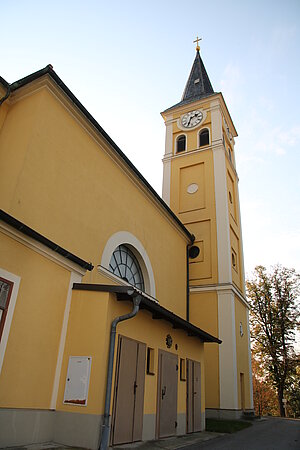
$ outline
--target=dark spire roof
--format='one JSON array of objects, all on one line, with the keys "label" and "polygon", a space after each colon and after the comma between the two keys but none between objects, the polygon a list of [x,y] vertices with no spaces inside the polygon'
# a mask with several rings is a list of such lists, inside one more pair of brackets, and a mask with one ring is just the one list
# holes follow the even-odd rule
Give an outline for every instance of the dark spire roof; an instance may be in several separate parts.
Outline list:
[{"label": "dark spire roof", "polygon": [[214,91],[206,71],[205,67],[201,58],[199,50],[197,50],[196,55],[190,75],[188,80],[181,100],[183,101],[188,100],[192,100],[201,98],[214,93]]},{"label": "dark spire roof", "polygon": [[210,81],[201,57],[199,50],[197,50],[195,59],[188,79],[187,83],[185,87],[181,101],[170,108],[169,109],[195,101],[200,99],[214,94],[214,91]]}]

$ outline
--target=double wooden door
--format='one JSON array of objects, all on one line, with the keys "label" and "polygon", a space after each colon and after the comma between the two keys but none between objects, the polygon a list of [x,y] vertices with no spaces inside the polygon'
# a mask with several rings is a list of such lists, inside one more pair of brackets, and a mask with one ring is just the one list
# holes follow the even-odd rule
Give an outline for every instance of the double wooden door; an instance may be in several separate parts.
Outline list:
[{"label": "double wooden door", "polygon": [[200,431],[202,430],[201,409],[201,363],[187,359],[187,432],[190,433]]},{"label": "double wooden door", "polygon": [[113,413],[112,424],[112,438],[111,440],[113,445],[138,441],[142,439],[143,416],[144,394],[145,370],[146,346],[147,345],[119,335],[115,382],[115,389]]}]

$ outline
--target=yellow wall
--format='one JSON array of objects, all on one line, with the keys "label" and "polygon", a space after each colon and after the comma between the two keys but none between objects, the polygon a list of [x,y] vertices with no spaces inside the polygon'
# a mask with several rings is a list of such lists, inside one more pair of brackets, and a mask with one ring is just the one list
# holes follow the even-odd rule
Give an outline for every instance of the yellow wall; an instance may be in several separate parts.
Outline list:
[{"label": "yellow wall", "polygon": [[58,349],[65,306],[70,277],[70,272],[0,232],[0,267],[20,277],[21,281],[17,298],[0,379],[0,406],[11,408],[50,408],[50,403],[57,360]]},{"label": "yellow wall", "polygon": [[[216,220],[214,186],[213,163],[213,156],[211,151],[207,150],[199,152],[183,154],[177,157],[172,160],[171,179],[171,200],[170,205],[191,233],[195,235],[195,244],[201,249],[198,257],[190,261],[190,284],[195,285],[211,283],[217,282],[217,251],[216,228]],[[195,182],[198,186],[198,191],[192,195],[187,192],[187,186]]]},{"label": "yellow wall", "polygon": [[[106,386],[106,373],[110,323],[106,321],[107,317],[109,293],[77,291],[73,291],[68,326],[67,334],[62,367],[56,408],[58,410],[92,414],[96,414],[103,411]],[[88,356],[92,357],[89,389],[87,407],[69,405],[63,403],[63,401],[69,356]]]},{"label": "yellow wall", "polygon": [[[57,409],[67,411],[92,414],[103,413],[106,382],[107,358],[109,342],[110,326],[113,319],[132,310],[132,302],[117,302],[114,295],[99,292],[73,291],[71,310],[59,390]],[[178,355],[178,365],[180,357],[193,359],[201,362],[202,371],[201,376],[204,381],[204,361],[203,344],[198,338],[190,337],[182,331],[173,329],[171,324],[162,320],[153,320],[151,314],[145,311],[140,311],[136,317],[118,325],[115,349],[114,374],[115,374],[118,334],[123,335],[144,343],[155,350],[154,367],[154,375],[145,374],[145,391],[144,414],[156,414],[158,363],[158,350],[162,349]],[[87,407],[72,405],[63,405],[63,397],[69,356],[80,356],[92,356],[90,383]],[[186,382],[180,380],[180,374],[178,370],[178,413],[186,412]],[[171,350],[166,347],[166,334],[172,334],[173,344]],[[202,409],[204,412],[205,404],[204,382],[202,382]],[[175,344],[179,345],[177,351],[175,348]]]},{"label": "yellow wall", "polygon": [[[137,180],[128,171],[122,170],[112,158],[116,158],[102,137],[98,137],[98,143],[49,90],[42,89],[32,95],[22,98],[11,106],[0,136],[0,164],[3,172],[0,181],[0,204],[4,210],[48,238],[87,261],[91,261],[95,266],[101,262],[102,252],[107,241],[113,233],[123,230],[131,233],[142,242],[152,264],[156,285],[156,296],[164,306],[185,317],[186,273],[185,255],[187,239],[174,225],[170,225],[170,219],[138,186]],[[94,271],[85,276],[84,282],[108,282]]]},{"label": "yellow wall", "polygon": [[[217,294],[214,292],[206,292],[204,293],[191,293],[190,298],[190,320],[197,326],[203,329],[214,336],[218,336],[218,303]],[[204,343],[205,377],[205,386],[206,408],[218,408],[220,403],[219,394],[219,366],[218,362],[219,356],[219,348],[218,344],[210,343]]]}]

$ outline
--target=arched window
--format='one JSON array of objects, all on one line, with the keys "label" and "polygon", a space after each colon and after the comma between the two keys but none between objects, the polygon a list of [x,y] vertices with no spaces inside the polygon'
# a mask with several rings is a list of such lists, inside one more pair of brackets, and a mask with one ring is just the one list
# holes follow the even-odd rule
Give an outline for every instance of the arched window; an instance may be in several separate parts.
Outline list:
[{"label": "arched window", "polygon": [[176,153],[182,152],[186,150],[186,137],[185,135],[181,135],[177,138],[176,143]]},{"label": "arched window", "polygon": [[109,270],[115,275],[121,278],[125,281],[131,284],[139,289],[143,291],[145,290],[144,285],[144,281],[142,272],[141,268],[137,259],[131,250],[127,246],[123,245],[119,245],[114,251],[111,257],[109,265]]},{"label": "arched window", "polygon": [[199,145],[200,147],[204,146],[209,145],[209,130],[207,129],[203,129],[199,134]]}]

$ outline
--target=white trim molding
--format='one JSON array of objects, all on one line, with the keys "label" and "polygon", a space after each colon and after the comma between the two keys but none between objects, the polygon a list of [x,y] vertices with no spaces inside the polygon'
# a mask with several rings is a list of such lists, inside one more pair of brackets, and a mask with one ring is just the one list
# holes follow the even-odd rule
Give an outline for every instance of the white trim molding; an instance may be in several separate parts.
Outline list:
[{"label": "white trim molding", "polygon": [[9,335],[12,321],[15,307],[21,278],[20,277],[1,268],[0,269],[0,277],[4,278],[13,283],[13,286],[12,290],[9,304],[7,314],[5,321],[2,335],[0,343],[0,374],[1,374],[3,362]]},{"label": "white trim molding", "polygon": [[219,379],[220,401],[220,409],[238,409],[238,396],[237,373],[236,337],[235,324],[235,314],[234,293],[218,292],[218,321],[219,333],[218,337],[222,340],[222,344],[219,347]]},{"label": "white trim molding", "polygon": [[218,262],[218,279],[219,283],[232,282],[231,259],[230,228],[229,223],[228,204],[227,187],[225,158],[223,145],[219,145],[214,147],[213,148],[214,170],[215,198],[216,210],[217,236]]},{"label": "white trim molding", "polygon": [[53,385],[51,400],[50,405],[50,409],[56,409],[57,400],[61,370],[66,339],[68,323],[71,304],[72,292],[73,283],[81,283],[82,277],[79,273],[71,272],[69,285],[67,295],[62,326],[58,353],[57,360],[56,368]]},{"label": "white trim molding", "polygon": [[[100,266],[98,266],[98,270],[101,271],[101,267],[107,269],[109,272],[109,265],[113,251],[121,244],[128,245],[138,260],[141,267],[144,278],[145,288],[146,293],[150,294],[154,299],[156,295],[155,282],[154,275],[150,259],[145,249],[140,241],[131,233],[127,231],[121,231],[114,234],[109,238],[103,251]],[[120,278],[117,279],[120,281]]]},{"label": "white trim molding", "polygon": [[253,386],[252,371],[251,352],[251,341],[250,336],[249,317],[249,312],[248,308],[246,312],[247,318],[247,330],[248,346],[248,350],[249,370],[249,379],[250,399],[250,409],[252,409],[254,408],[253,399]]},{"label": "white trim molding", "polygon": [[233,283],[222,283],[218,284],[215,284],[199,286],[190,286],[190,291],[191,293],[202,292],[209,292],[214,291],[221,292],[221,291],[229,293],[229,292],[233,291],[234,293],[241,301],[247,308],[249,311],[250,307],[250,306],[243,294],[239,291]]}]

